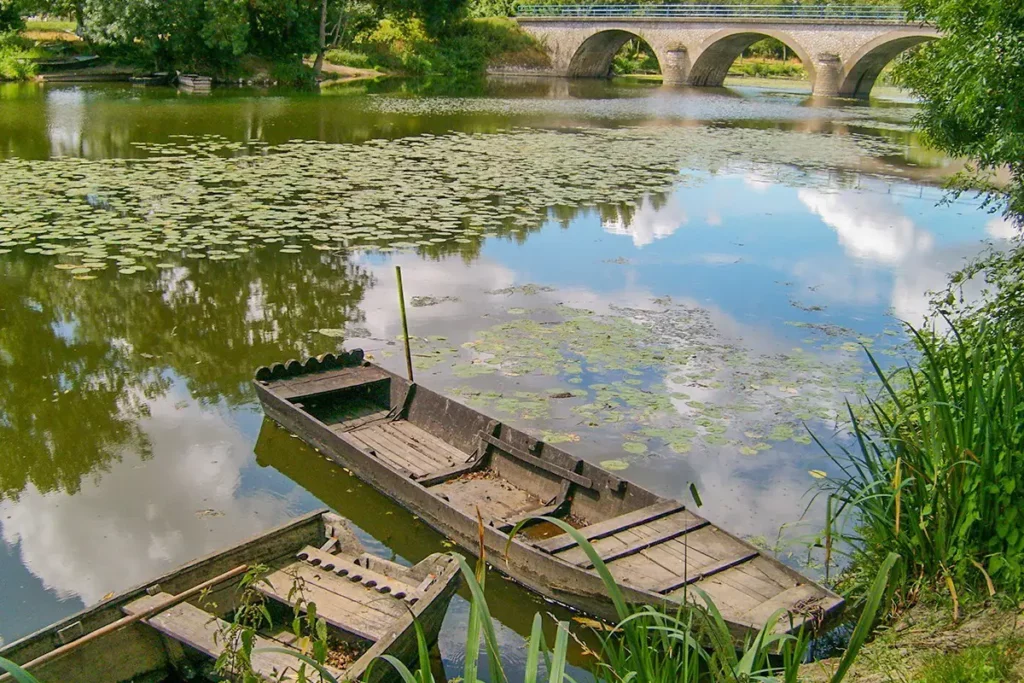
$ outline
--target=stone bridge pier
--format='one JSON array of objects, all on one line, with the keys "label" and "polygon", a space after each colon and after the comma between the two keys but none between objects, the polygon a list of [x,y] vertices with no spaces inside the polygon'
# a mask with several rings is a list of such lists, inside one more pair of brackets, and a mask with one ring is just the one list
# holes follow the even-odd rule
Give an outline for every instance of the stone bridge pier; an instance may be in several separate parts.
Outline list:
[{"label": "stone bridge pier", "polygon": [[652,48],[659,62],[665,84],[720,87],[733,63],[748,46],[766,37],[776,38],[788,46],[804,65],[815,96],[867,98],[883,68],[903,51],[920,43],[938,37],[937,31],[931,27],[858,20],[831,21],[796,19],[668,17],[519,17],[519,24],[544,45],[551,59],[551,67],[545,74],[573,78],[610,76],[613,55],[631,38],[640,38]]}]

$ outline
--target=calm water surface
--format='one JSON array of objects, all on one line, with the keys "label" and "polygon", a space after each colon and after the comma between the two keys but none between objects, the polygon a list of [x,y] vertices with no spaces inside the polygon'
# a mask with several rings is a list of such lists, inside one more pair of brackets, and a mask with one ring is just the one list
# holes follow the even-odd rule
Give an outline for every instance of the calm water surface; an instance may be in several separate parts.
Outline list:
[{"label": "calm water surface", "polygon": [[[448,547],[440,536],[264,419],[248,382],[258,365],[346,346],[362,346],[378,361],[401,372],[393,265],[403,266],[419,380],[485,408],[592,461],[605,463],[663,494],[687,498],[694,482],[710,519],[775,550],[798,567],[809,559],[803,542],[821,528],[821,509],[810,503],[811,471],[832,469],[802,425],[829,439],[844,399],[869,386],[862,343],[888,362],[901,355],[901,320],[919,321],[949,270],[1009,230],[968,201],[938,206],[949,163],[921,147],[909,129],[911,102],[877,100],[870,105],[816,102],[788,89],[744,87],[700,92],[633,84],[502,81],[474,93],[423,93],[404,85],[350,85],[317,95],[231,91],[204,98],[118,86],[66,87],[0,84],[0,173],[46,174],[47,191],[60,192],[72,181],[68,156],[87,160],[142,159],[181,147],[183,166],[208,156],[259,155],[304,140],[366,147],[366,153],[410,155],[409,144],[437,145],[458,132],[469,135],[464,157],[448,158],[443,172],[456,205],[471,192],[458,183],[515,184],[496,162],[488,179],[458,177],[489,145],[512,143],[540,189],[572,173],[552,206],[508,208],[504,226],[449,232],[391,251],[379,236],[309,248],[300,216],[281,217],[286,242],[302,247],[282,251],[277,238],[228,258],[185,259],[187,249],[137,253],[137,273],[108,268],[83,281],[54,266],[68,259],[45,240],[61,241],[64,227],[40,211],[35,241],[4,239],[3,214],[30,209],[16,190],[0,197],[0,639],[8,643],[102,598],[325,504],[353,520],[376,551],[411,562]],[[545,149],[580,130],[680,146],[671,168],[650,185],[642,172],[616,191],[617,202],[593,201],[593,192],[634,163],[629,158]],[[495,576],[488,591],[514,669],[524,655],[519,645],[535,611],[566,613]],[[462,649],[465,602],[458,602],[447,619],[440,650],[454,672]],[[352,221],[375,214],[371,200]]]}]

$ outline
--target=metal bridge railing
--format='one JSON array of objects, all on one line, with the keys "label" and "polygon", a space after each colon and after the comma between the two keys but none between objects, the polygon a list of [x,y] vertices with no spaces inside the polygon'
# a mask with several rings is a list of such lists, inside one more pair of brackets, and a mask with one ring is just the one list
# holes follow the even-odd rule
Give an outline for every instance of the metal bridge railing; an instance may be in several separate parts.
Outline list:
[{"label": "metal bridge railing", "polygon": [[686,4],[619,4],[611,5],[589,4],[524,4],[516,7],[516,15],[522,17],[607,17],[611,18],[628,17],[717,18],[815,19],[839,21],[865,21],[895,23],[906,23],[906,14],[897,7],[874,6],[810,5],[746,5],[740,4],[718,5]]}]

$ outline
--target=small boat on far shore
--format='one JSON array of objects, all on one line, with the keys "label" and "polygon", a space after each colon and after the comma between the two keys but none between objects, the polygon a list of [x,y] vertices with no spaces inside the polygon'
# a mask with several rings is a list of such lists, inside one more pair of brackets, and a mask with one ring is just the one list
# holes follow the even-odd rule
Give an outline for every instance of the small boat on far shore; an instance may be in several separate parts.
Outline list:
[{"label": "small boat on far shore", "polygon": [[203,558],[136,588],[128,590],[0,649],[0,656],[25,667],[42,682],[109,683],[124,681],[192,680],[197,672],[212,674],[213,662],[224,653],[231,627],[230,620],[239,603],[239,584],[248,570],[264,565],[268,571],[249,588],[259,592],[274,625],[258,629],[251,657],[253,672],[266,680],[295,680],[301,650],[291,626],[296,613],[307,613],[312,603],[328,627],[327,671],[339,680],[397,680],[397,670],[383,662],[369,666],[382,655],[391,655],[412,666],[417,659],[418,643],[414,620],[421,626],[429,643],[435,643],[449,603],[458,585],[459,562],[449,555],[435,553],[409,568],[367,553],[345,519],[324,509],[304,516],[222,552]]},{"label": "small boat on far shore", "polygon": [[[260,367],[255,376],[255,388],[266,415],[406,508],[469,552],[477,552],[481,534],[478,519],[483,518],[483,543],[498,570],[548,598],[613,622],[618,619],[608,591],[588,555],[564,529],[536,517],[557,517],[572,526],[591,543],[631,603],[673,607],[696,599],[695,587],[711,597],[739,642],[762,628],[781,609],[780,631],[820,632],[832,625],[844,609],[843,599],[745,541],[722,530],[677,500],[663,497],[499,421],[364,360],[361,350]],[[509,534],[520,522],[526,525],[515,538]]]},{"label": "small boat on far shore", "polygon": [[179,87],[185,90],[196,92],[209,92],[212,88],[213,77],[191,74],[187,74],[177,73],[177,83]]}]

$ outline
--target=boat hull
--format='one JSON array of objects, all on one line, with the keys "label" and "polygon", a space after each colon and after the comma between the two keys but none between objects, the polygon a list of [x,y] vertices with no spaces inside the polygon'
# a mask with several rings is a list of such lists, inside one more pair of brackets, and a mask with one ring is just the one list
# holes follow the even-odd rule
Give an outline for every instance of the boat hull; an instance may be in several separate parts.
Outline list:
[{"label": "boat hull", "polygon": [[[124,617],[131,605],[156,593],[174,595],[242,565],[279,566],[291,560],[296,550],[306,546],[321,547],[327,536],[324,529],[339,517],[317,510],[229,549],[197,560],[145,584],[123,592],[0,649],[0,656],[20,664],[24,664]],[[186,661],[200,661],[194,652],[183,660],[181,646],[165,637],[144,620],[89,641],[61,656],[32,668],[30,672],[42,681],[73,681],[77,683],[116,683],[122,681],[159,681],[169,676]],[[394,620],[386,634],[363,653],[346,671],[361,680],[370,663],[383,654],[390,654],[411,665],[416,661],[417,643],[413,619],[418,620],[429,642],[435,643],[448,606],[458,586],[458,569],[454,558],[438,555],[423,561],[424,571],[435,571],[439,579],[405,615]],[[214,587],[202,600],[203,604],[216,604],[222,617],[232,608],[238,585],[237,580]],[[369,681],[398,681],[396,670],[382,662],[372,668]]]},{"label": "boat hull", "polygon": [[[267,416],[416,515],[470,553],[478,553],[481,536],[490,562],[501,572],[547,598],[613,622],[620,618],[599,574],[578,562],[570,562],[522,537],[508,538],[508,525],[498,526],[470,506],[459,508],[445,499],[441,486],[424,486],[421,481],[444,479],[413,473],[385,460],[358,437],[358,429],[346,430],[343,424],[326,424],[308,411],[295,387],[285,388],[287,377],[308,375],[309,388],[315,383],[330,385],[334,374],[346,371],[335,366],[362,360],[360,353],[321,364],[318,359],[261,369],[254,385]],[[590,482],[593,490],[577,490],[571,504],[585,519],[600,510],[608,517],[621,519],[629,513],[673,502],[532,438],[481,413],[371,364],[363,364],[368,381],[393,415],[388,420],[406,419],[470,457],[474,435],[495,432],[494,444],[508,444],[506,451],[525,451],[516,456],[529,464],[510,473],[517,484],[530,479],[543,490],[545,469],[567,472],[571,466],[576,474],[565,474],[573,481]],[[822,631],[840,614],[844,601],[773,559],[763,557],[751,546],[712,526],[715,536],[748,553],[734,563],[726,563],[707,574],[722,572],[755,557],[782,583],[778,593],[804,596],[793,602],[805,602],[813,595],[815,612],[789,622],[793,631],[803,624]],[[618,583],[627,602],[677,608],[681,602],[695,600],[685,587],[700,582],[702,575],[676,582],[673,595],[664,595],[619,579]],[[732,632],[739,641],[758,629],[770,616],[761,608],[756,619],[734,618],[722,610]],[[711,524],[692,515],[697,530]],[[360,384],[333,382],[351,392]],[[543,458],[524,453],[532,449]],[[644,547],[623,554],[640,553]]]}]

